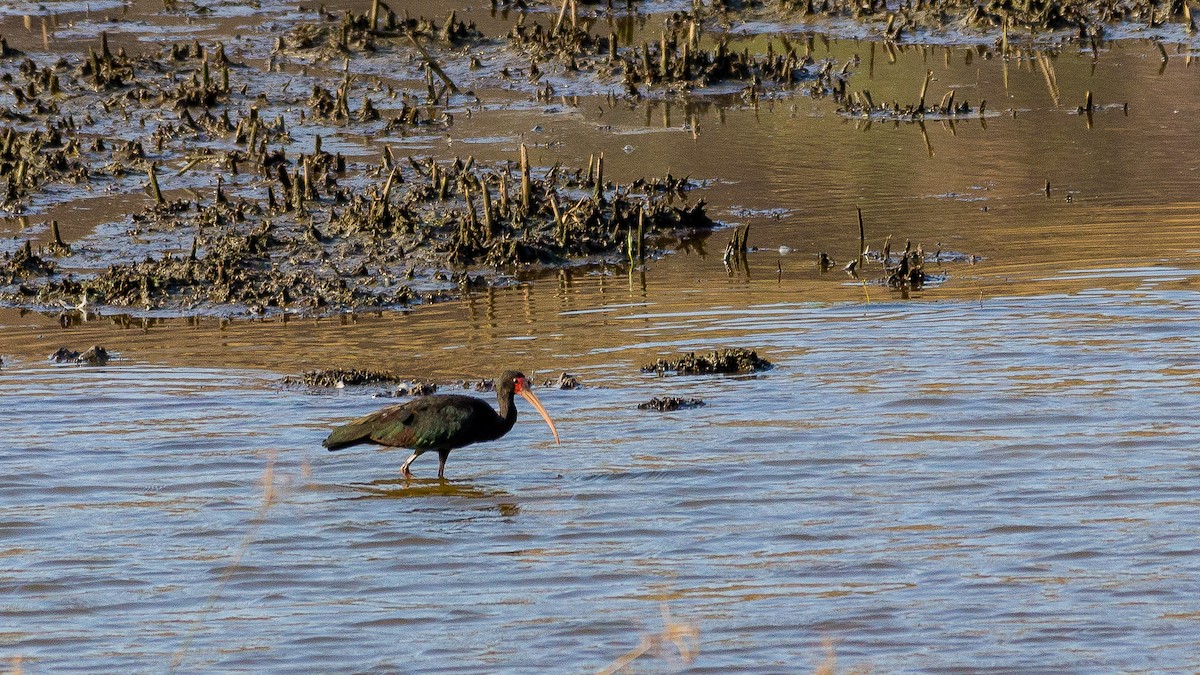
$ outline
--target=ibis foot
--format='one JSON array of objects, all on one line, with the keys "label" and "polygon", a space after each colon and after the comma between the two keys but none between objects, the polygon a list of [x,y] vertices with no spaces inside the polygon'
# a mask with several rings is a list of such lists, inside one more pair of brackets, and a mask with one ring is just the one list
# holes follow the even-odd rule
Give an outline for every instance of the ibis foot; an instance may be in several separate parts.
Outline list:
[{"label": "ibis foot", "polygon": [[414,452],[404,462],[401,467],[401,472],[406,479],[412,479],[412,474],[408,466],[418,457],[419,453]]}]

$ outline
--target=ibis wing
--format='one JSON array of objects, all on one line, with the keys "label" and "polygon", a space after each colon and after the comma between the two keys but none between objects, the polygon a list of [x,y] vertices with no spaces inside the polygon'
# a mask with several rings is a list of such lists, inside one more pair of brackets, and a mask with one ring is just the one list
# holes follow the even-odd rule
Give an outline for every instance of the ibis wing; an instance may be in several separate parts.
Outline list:
[{"label": "ibis wing", "polygon": [[475,413],[474,398],[455,396],[432,396],[410,402],[407,407],[407,415],[398,416],[389,422],[376,425],[370,437],[372,441],[386,445],[404,447],[416,450],[424,450],[453,447],[461,444],[464,434],[469,433],[470,421]]},{"label": "ibis wing", "polygon": [[388,407],[350,422],[334,430],[324,442],[325,447],[334,450],[353,445],[370,442],[422,451],[432,449],[454,447],[474,439],[471,421],[481,414],[481,408],[491,410],[485,403],[472,397],[452,395],[423,397],[400,405]]},{"label": "ibis wing", "polygon": [[379,429],[397,426],[402,427],[412,419],[413,413],[408,409],[409,403],[385,408],[354,420],[342,426],[335,428],[322,444],[330,450],[336,450],[341,448],[372,441],[375,434]]}]

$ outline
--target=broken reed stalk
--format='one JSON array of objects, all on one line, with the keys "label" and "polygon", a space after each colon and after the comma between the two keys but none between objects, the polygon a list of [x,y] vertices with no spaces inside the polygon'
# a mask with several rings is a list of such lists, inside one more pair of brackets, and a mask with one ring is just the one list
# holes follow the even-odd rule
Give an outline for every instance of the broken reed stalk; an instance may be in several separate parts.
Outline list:
[{"label": "broken reed stalk", "polygon": [[314,200],[318,198],[316,183],[314,179],[315,172],[312,168],[312,161],[310,156],[304,155],[302,162],[302,167],[304,180],[305,196],[306,200]]},{"label": "broken reed stalk", "polygon": [[510,208],[508,191],[509,167],[506,162],[504,173],[499,176],[499,194],[500,200],[499,209],[502,217],[507,217],[510,212]]},{"label": "broken reed stalk", "polygon": [[158,181],[156,173],[156,163],[151,163],[148,173],[149,177],[149,183],[153,197],[154,197],[157,204],[161,205],[165,203]]},{"label": "broken reed stalk", "polygon": [[932,79],[933,73],[932,69],[927,71],[921,90],[918,106],[918,110],[924,112],[927,89]]},{"label": "broken reed stalk", "polygon": [[399,171],[399,166],[393,166],[385,183],[382,191],[381,198],[385,206],[389,200],[392,187],[395,179]]},{"label": "broken reed stalk", "polygon": [[494,223],[492,210],[493,210],[490,194],[490,190],[487,185],[486,181],[481,179],[480,182],[480,187],[482,195],[483,209],[483,214],[485,233],[485,240],[490,241],[494,235]]},{"label": "broken reed stalk", "polygon": [[233,557],[227,565],[216,587],[209,596],[207,603],[196,618],[188,631],[180,648],[174,655],[168,667],[168,673],[173,673],[182,665],[196,634],[202,626],[207,615],[211,613],[224,589],[238,568],[256,537],[278,495],[275,485],[274,472],[275,454],[272,450],[262,476],[263,492],[260,505],[250,522],[250,526]]},{"label": "broken reed stalk", "polygon": [[950,89],[944,96],[937,110],[943,114],[949,114],[953,103],[954,95],[954,91]]},{"label": "broken reed stalk", "polygon": [[560,247],[565,247],[566,239],[566,226],[559,207],[556,194],[551,190],[548,200],[553,214],[555,225],[556,237]]},{"label": "broken reed stalk", "polygon": [[304,179],[303,172],[298,168],[293,177],[292,186],[292,205],[295,210],[302,210],[303,208],[306,191],[304,185]]},{"label": "broken reed stalk", "polygon": [[856,207],[858,220],[860,239],[859,253],[857,259],[857,263],[859,270],[863,267],[865,260],[866,247],[865,240],[865,227],[862,212],[860,207]]},{"label": "broken reed stalk", "polygon": [[748,237],[750,225],[737,225],[730,241],[727,246],[723,257],[723,261],[727,268],[732,268],[735,262],[739,268],[745,269],[748,268],[747,254],[748,252]]},{"label": "broken reed stalk", "polygon": [[571,0],[563,0],[559,13],[552,29],[552,33],[556,34],[559,32],[564,20],[570,1]]},{"label": "broken reed stalk", "polygon": [[520,147],[521,194],[521,205],[528,216],[531,204],[531,196],[532,189],[527,147],[523,144]]},{"label": "broken reed stalk", "polygon": [[645,211],[644,207],[639,207],[637,233],[637,260],[639,264],[644,262],[644,248],[643,243],[644,237]]},{"label": "broken reed stalk", "polygon": [[462,244],[465,246],[470,244],[470,233],[477,229],[478,225],[478,221],[474,203],[471,196],[469,185],[470,181],[463,180],[461,184],[462,191],[467,208],[467,218],[460,230]]},{"label": "broken reed stalk", "polygon": [[59,224],[57,220],[51,220],[51,228],[54,247],[61,249],[67,248],[67,246],[62,239],[59,227]]},{"label": "broken reed stalk", "polygon": [[369,30],[373,31],[376,30],[378,23],[378,18],[380,6],[380,0],[373,0],[371,6],[369,17]]},{"label": "broken reed stalk", "polygon": [[737,236],[737,244],[736,248],[739,255],[743,257],[748,253],[748,236],[750,228],[749,223],[743,227],[739,228]]},{"label": "broken reed stalk", "polygon": [[412,44],[413,44],[429,66],[431,70],[439,76],[445,83],[450,92],[457,94],[460,90],[431,55],[421,46],[412,33],[408,33],[407,36]]},{"label": "broken reed stalk", "polygon": [[596,172],[594,188],[594,197],[598,200],[602,195],[603,191],[604,177],[603,165],[604,159],[604,153],[600,152],[596,162]]}]

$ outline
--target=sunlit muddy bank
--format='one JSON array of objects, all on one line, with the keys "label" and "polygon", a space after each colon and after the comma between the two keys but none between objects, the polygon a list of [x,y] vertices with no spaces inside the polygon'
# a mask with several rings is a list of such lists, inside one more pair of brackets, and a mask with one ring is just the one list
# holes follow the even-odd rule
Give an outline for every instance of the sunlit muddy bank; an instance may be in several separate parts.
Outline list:
[{"label": "sunlit muddy bank", "polygon": [[[883,43],[836,39],[765,24],[748,39],[726,35],[720,14],[636,14],[570,22],[546,10],[516,15],[465,10],[425,20],[358,6],[346,13],[216,10],[203,26],[151,11],[171,45],[151,48],[144,39],[158,23],[96,21],[93,42],[58,52],[56,43],[88,23],[63,18],[22,24],[0,66],[15,85],[4,95],[13,123],[4,141],[7,222],[3,277],[5,303],[44,310],[70,306],[137,315],[315,315],[443,300],[550,266],[636,267],[673,249],[704,250],[695,239],[716,224],[753,226],[750,248],[785,250],[855,271],[862,281],[912,291],[972,273],[940,269],[927,278],[922,265],[1027,258],[1024,246],[1046,253],[1041,237],[1062,238],[1049,249],[1074,265],[1094,254],[1107,265],[1120,253],[1094,249],[1113,238],[1087,236],[1091,221],[1147,178],[1170,204],[1172,178],[1149,166],[1115,172],[1146,157],[1113,156],[1123,148],[1156,145],[1171,159],[1192,122],[1152,123],[1170,110],[1171,80],[1187,86],[1191,53],[1179,45],[1182,69],[1159,42],[1079,41],[1032,48],[1014,36],[994,45],[915,47],[891,34]],[[863,211],[867,227],[859,241],[881,264],[869,273],[855,241],[853,207]],[[689,175],[688,197],[709,205],[674,205],[677,175]],[[1174,256],[1173,225],[1155,232],[1158,255]],[[283,38],[274,43],[246,22],[265,15]],[[606,34],[597,27],[609,20],[625,23]]]}]

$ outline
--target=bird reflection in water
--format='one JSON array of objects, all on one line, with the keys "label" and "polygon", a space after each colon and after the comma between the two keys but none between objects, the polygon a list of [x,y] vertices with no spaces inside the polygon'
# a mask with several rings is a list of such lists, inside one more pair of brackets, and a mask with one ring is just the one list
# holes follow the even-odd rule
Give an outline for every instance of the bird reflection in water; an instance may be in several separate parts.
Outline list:
[{"label": "bird reflection in water", "polygon": [[471,482],[436,479],[391,478],[376,480],[366,484],[355,484],[351,486],[362,494],[348,498],[355,500],[378,499],[432,499],[471,500],[463,505],[476,510],[488,510],[495,508],[502,516],[516,516],[519,512],[519,506],[515,501],[513,495],[503,490],[477,485]]}]

